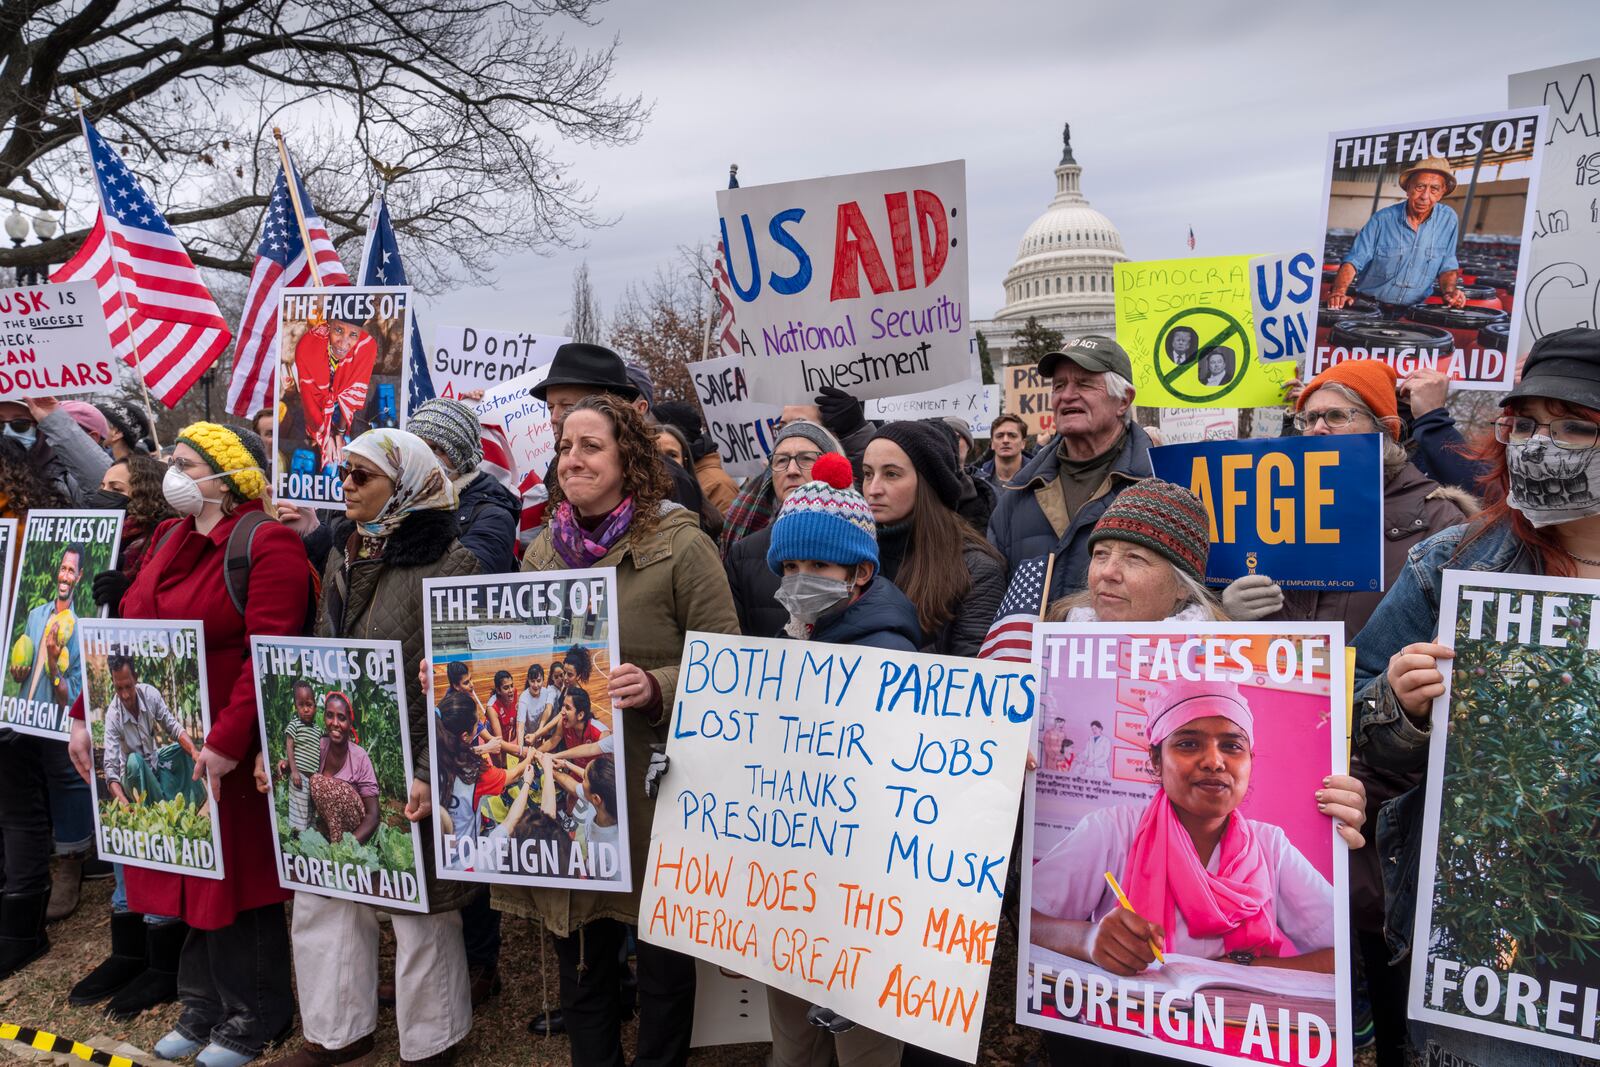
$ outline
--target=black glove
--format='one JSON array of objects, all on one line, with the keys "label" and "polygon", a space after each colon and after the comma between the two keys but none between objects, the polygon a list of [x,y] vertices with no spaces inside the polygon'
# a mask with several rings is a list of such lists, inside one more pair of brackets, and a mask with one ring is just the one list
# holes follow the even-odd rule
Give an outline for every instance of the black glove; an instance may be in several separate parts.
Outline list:
[{"label": "black glove", "polygon": [[820,411],[824,427],[841,439],[864,426],[866,422],[863,403],[842,390],[831,386],[824,386],[815,400]]},{"label": "black glove", "polygon": [[651,743],[651,754],[644,781],[644,791],[647,798],[654,800],[658,794],[661,782],[670,767],[670,760],[665,751],[665,746],[659,743]]},{"label": "black glove", "polygon": [[806,1018],[809,1023],[832,1034],[840,1034],[853,1029],[856,1024],[852,1021],[825,1007],[818,1005],[813,1005],[808,1008]]},{"label": "black glove", "polygon": [[111,617],[118,617],[120,602],[130,585],[129,578],[119,570],[111,569],[99,573],[93,578],[91,587],[93,599],[96,604],[108,608]]}]

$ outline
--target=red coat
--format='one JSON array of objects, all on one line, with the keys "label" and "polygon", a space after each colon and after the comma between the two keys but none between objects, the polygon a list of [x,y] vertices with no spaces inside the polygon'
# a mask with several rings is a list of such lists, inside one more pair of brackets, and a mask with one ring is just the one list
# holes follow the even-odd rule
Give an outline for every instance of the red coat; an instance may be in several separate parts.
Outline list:
[{"label": "red coat", "polygon": [[273,831],[268,798],[255,790],[253,760],[260,746],[256,699],[248,635],[297,635],[303,631],[310,597],[309,564],[299,536],[276,522],[265,523],[255,532],[245,618],[236,611],[224,585],[223,566],[228,535],[242,514],[262,507],[259,502],[243,506],[205,535],[196,533],[193,518],[164,521],[149,539],[154,547],[176,523],[177,531],[147,560],[121,602],[121,617],[132,619],[203,620],[212,726],[204,745],[240,762],[237,768],[223,778],[217,803],[225,878],[217,881],[126,866],[125,877],[130,908],[140,913],[177,916],[200,929],[220,929],[232,923],[237,912],[288,900],[291,894],[279,887],[271,836]]}]

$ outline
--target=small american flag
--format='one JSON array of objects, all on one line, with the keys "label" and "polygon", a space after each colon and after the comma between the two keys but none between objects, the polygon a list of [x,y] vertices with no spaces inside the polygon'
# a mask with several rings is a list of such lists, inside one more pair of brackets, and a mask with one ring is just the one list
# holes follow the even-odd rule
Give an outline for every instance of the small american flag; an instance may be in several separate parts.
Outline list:
[{"label": "small american flag", "polygon": [[1032,657],[1033,633],[1045,610],[1054,556],[1045,555],[1024,561],[1016,568],[987,635],[978,654],[979,658],[1004,660],[1029,661]]},{"label": "small american flag", "polygon": [[[717,356],[740,355],[741,347],[734,332],[735,320],[734,306],[729,295],[731,287],[726,268],[724,244],[719,240],[717,244],[712,285],[717,307],[717,323],[715,328],[717,341]],[[731,165],[728,189],[740,188],[737,177],[737,165]]]},{"label": "small american flag", "polygon": [[[362,286],[404,286],[409,284],[403,265],[385,198],[380,196],[371,218],[359,273]],[[414,306],[410,318],[411,333],[406,407],[405,413],[408,418],[423,402],[435,398]]]},{"label": "small american flag", "polygon": [[1192,225],[1188,231],[1187,243],[1190,250],[1194,250],[1196,247],[1196,240]]},{"label": "small american flag", "polygon": [[[281,289],[313,285],[312,273],[283,168],[280,168],[263,221],[263,233],[245,302],[227,404],[229,412],[243,418],[266,406],[272,395],[274,371],[278,364],[276,340]],[[317,215],[291,161],[289,174],[293,179],[323,286],[351,284],[323,223]]]},{"label": "small american flag", "polygon": [[97,285],[114,353],[140,374],[148,390],[170,408],[225,350],[233,336],[187,252],[140,183],[119,156],[80,112],[100,202],[98,216],[81,250],[50,277],[53,282],[92,280]]}]

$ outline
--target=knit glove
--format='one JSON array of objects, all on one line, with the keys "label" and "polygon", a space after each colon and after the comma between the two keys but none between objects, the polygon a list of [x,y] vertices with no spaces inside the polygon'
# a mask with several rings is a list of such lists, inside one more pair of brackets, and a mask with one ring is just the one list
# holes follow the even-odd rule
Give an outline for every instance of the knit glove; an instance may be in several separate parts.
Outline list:
[{"label": "knit glove", "polygon": [[840,1034],[853,1029],[856,1024],[852,1021],[825,1007],[818,1005],[812,1005],[808,1009],[806,1017],[809,1023],[832,1034]]},{"label": "knit glove", "polygon": [[647,798],[654,800],[657,797],[661,782],[670,767],[670,760],[662,745],[651,744],[651,754],[644,780],[644,791]]},{"label": "knit glove", "polygon": [[120,570],[110,569],[99,573],[93,578],[91,586],[93,599],[96,604],[108,608],[110,617],[117,617],[121,599],[131,584],[128,578]]},{"label": "knit glove", "polygon": [[1247,575],[1237,579],[1224,589],[1221,598],[1224,609],[1232,620],[1244,622],[1260,620],[1281,610],[1284,600],[1282,589],[1266,575]]},{"label": "knit glove", "polygon": [[816,400],[824,427],[841,439],[861,428],[866,422],[863,403],[842,390],[832,386],[823,386]]}]

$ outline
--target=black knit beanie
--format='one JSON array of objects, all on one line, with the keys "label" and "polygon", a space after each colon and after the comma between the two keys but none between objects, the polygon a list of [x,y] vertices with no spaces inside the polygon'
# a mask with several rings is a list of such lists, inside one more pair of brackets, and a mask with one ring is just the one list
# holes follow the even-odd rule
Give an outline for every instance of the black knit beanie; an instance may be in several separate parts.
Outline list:
[{"label": "black knit beanie", "polygon": [[906,453],[917,473],[945,506],[954,510],[960,500],[962,488],[955,449],[950,432],[945,428],[918,421],[887,422],[875,432],[871,440],[886,439],[897,445]]}]

